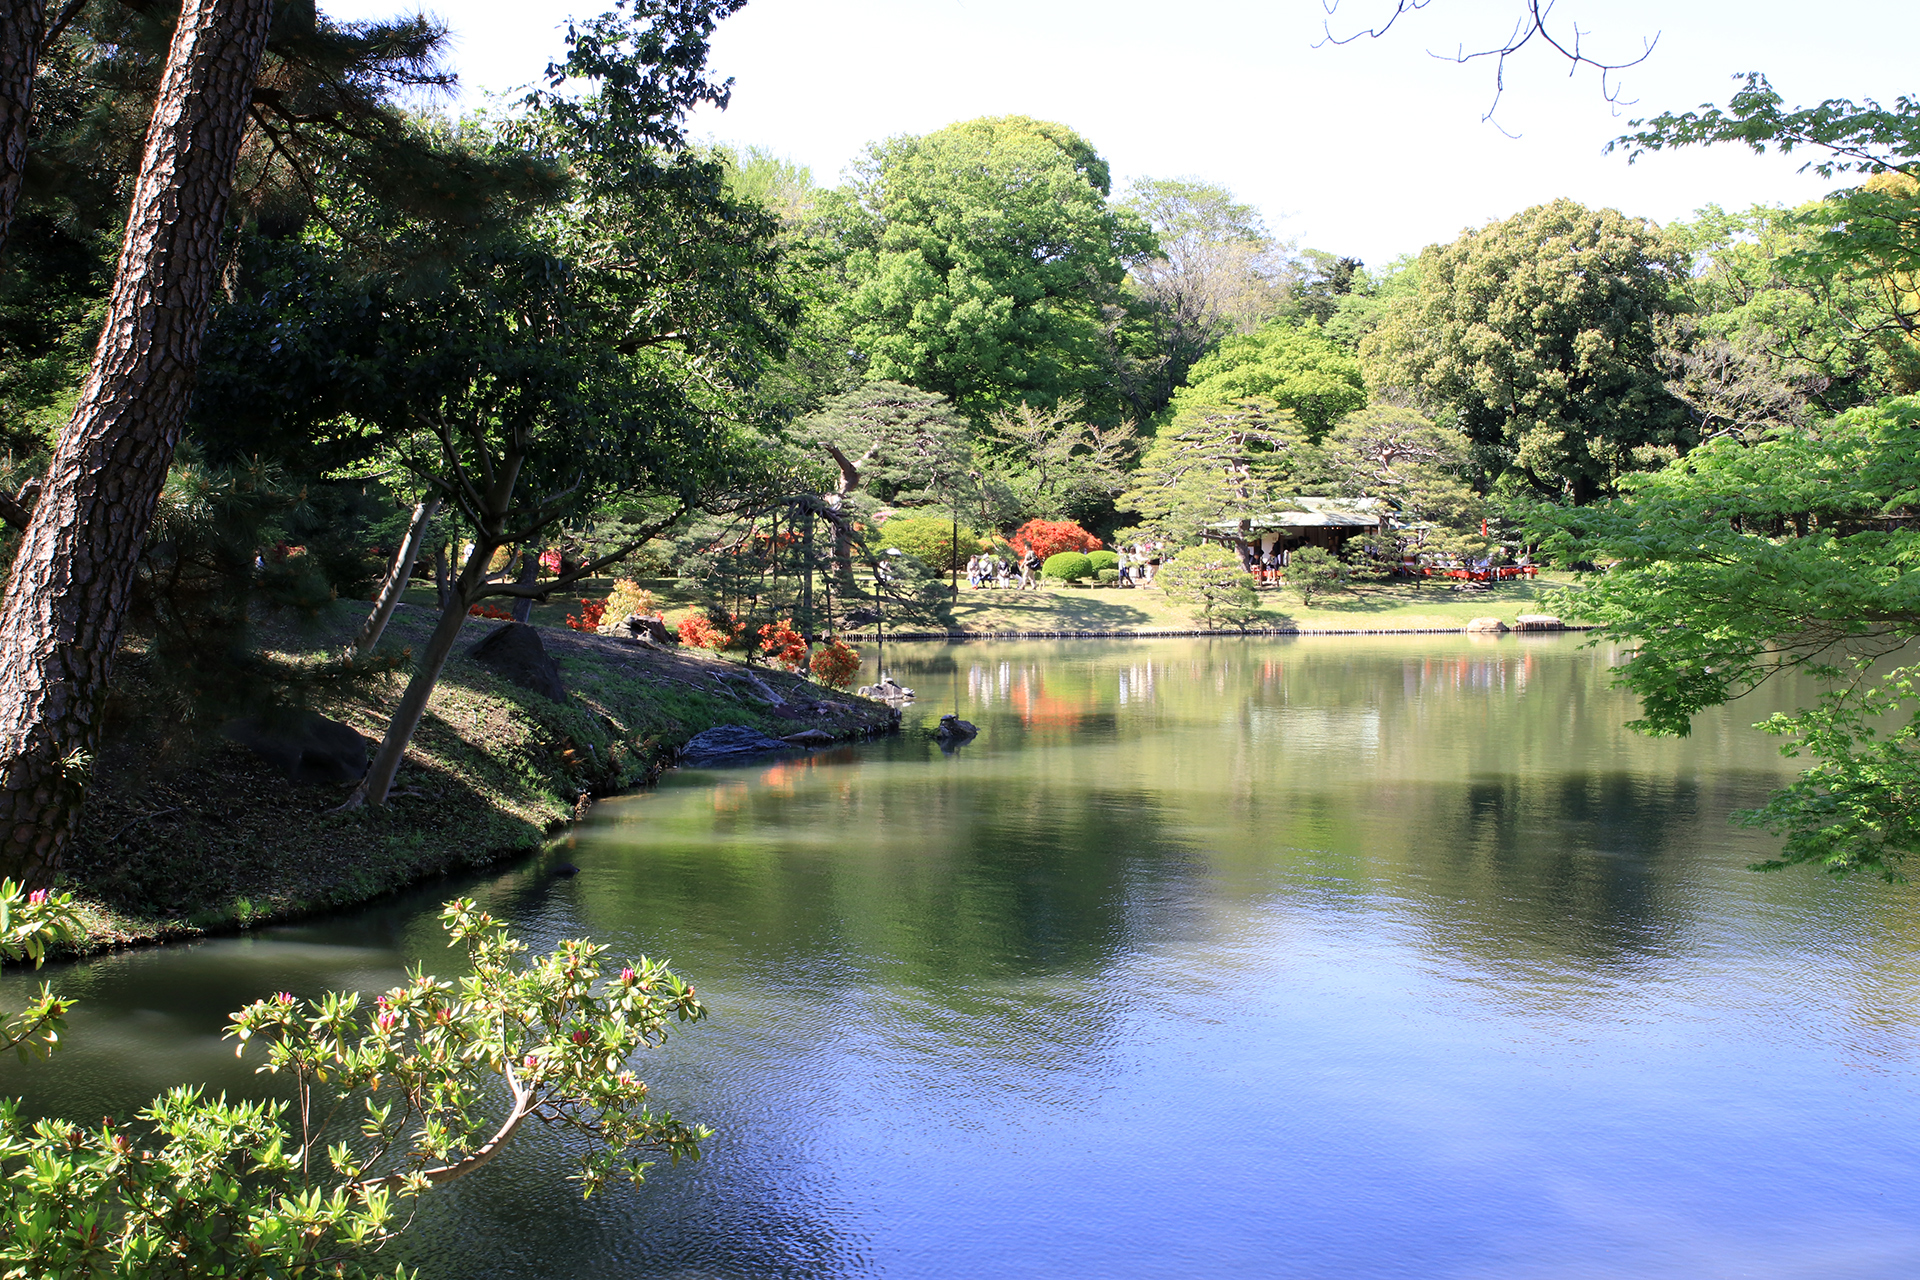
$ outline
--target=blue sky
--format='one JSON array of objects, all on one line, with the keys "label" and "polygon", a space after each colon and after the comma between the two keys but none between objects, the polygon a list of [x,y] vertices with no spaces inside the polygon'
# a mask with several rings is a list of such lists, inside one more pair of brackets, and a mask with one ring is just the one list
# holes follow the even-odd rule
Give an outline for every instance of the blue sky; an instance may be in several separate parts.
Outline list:
[{"label": "blue sky", "polygon": [[[1561,0],[1555,18],[1578,23],[1592,52],[1633,56],[1657,32],[1654,55],[1620,77],[1631,106],[1610,107],[1593,76],[1533,49],[1509,63],[1499,128],[1480,121],[1493,96],[1493,66],[1430,56],[1499,40],[1521,8],[1518,0],[1436,0],[1381,39],[1321,48],[1322,0],[1189,0],[1179,5],[1122,0],[754,0],[718,32],[712,65],[737,81],[732,108],[696,120],[701,136],[766,146],[805,164],[828,183],[868,141],[982,115],[1025,114],[1067,122],[1109,158],[1116,176],[1195,176],[1224,184],[1261,209],[1280,236],[1378,263],[1559,195],[1668,222],[1705,203],[1795,202],[1819,194],[1827,184],[1795,173],[1800,161],[1720,149],[1651,157],[1633,165],[1601,150],[1633,117],[1727,98],[1735,72],[1765,70],[1790,102],[1920,92],[1910,57],[1920,38],[1920,5],[1908,0],[1840,0],[1822,5],[1765,0]],[[469,90],[524,84],[559,47],[564,18],[603,6],[559,0],[465,0],[433,8],[456,32],[454,62]],[[1349,31],[1386,15],[1392,0],[1341,0],[1331,25]],[[351,19],[407,9],[373,0],[321,1],[329,15]]]}]

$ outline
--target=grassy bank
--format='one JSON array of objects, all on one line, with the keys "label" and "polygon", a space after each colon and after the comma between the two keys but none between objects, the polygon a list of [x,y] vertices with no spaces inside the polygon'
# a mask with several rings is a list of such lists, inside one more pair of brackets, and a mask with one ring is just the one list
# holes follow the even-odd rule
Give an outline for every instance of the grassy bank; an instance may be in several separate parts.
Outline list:
[{"label": "grassy bank", "polygon": [[[449,663],[398,777],[390,806],[338,812],[347,785],[295,785],[242,747],[222,742],[156,758],[148,746],[123,745],[103,750],[65,877],[85,902],[92,946],[177,937],[357,904],[400,887],[536,850],[583,807],[583,798],[648,783],[694,733],[714,725],[743,724],[778,735],[816,727],[841,737],[862,737],[887,727],[886,708],[760,668],[755,673],[777,692],[814,704],[807,714],[776,713],[725,680],[739,665],[703,652],[664,653],[559,627],[541,630],[570,694],[561,704],[507,682],[465,656],[472,644],[501,624],[473,618]],[[318,708],[377,740],[403,685],[396,676],[367,694]],[[419,649],[433,623],[429,611],[402,606],[390,626],[389,639]],[[309,636],[306,648],[335,639]]]}]

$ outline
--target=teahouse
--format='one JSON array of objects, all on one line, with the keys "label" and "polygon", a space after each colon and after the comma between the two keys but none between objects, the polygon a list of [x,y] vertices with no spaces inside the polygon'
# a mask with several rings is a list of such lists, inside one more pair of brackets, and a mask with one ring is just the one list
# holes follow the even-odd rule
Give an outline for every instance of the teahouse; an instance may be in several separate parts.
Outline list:
[{"label": "teahouse", "polygon": [[1348,499],[1327,497],[1300,496],[1283,499],[1284,508],[1254,517],[1246,522],[1225,521],[1207,525],[1203,538],[1235,549],[1243,560],[1273,551],[1284,563],[1292,551],[1312,545],[1335,553],[1350,538],[1383,529],[1390,515],[1384,503],[1375,498]]}]

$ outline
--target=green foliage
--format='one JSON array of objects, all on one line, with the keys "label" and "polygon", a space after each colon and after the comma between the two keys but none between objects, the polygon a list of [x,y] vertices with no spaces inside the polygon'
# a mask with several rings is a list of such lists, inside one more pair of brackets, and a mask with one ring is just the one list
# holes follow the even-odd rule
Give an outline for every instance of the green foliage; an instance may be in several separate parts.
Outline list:
[{"label": "green foliage", "polygon": [[1323,548],[1310,546],[1297,549],[1290,554],[1285,576],[1288,584],[1300,594],[1304,606],[1310,607],[1314,596],[1326,594],[1340,589],[1347,569],[1337,557]]},{"label": "green foliage", "polygon": [[1117,570],[1118,557],[1116,552],[1102,549],[1088,553],[1088,558],[1093,570],[1097,573],[1109,570]]},{"label": "green foliage", "polygon": [[1070,582],[1093,576],[1094,566],[1089,556],[1081,552],[1064,551],[1047,557],[1041,566],[1042,575],[1058,580]]},{"label": "green foliage", "polygon": [[1162,589],[1169,601],[1189,609],[1195,621],[1205,628],[1223,622],[1243,629],[1258,617],[1258,598],[1255,583],[1232,552],[1214,543],[1187,547],[1161,566],[1154,583]]},{"label": "green foliage", "polygon": [[1543,497],[1580,504],[1610,492],[1624,473],[1660,465],[1694,440],[1687,410],[1665,390],[1656,357],[1658,323],[1683,309],[1687,262],[1682,246],[1648,222],[1562,200],[1533,208],[1422,252],[1416,290],[1401,297],[1362,348],[1373,385],[1408,389],[1429,405],[1450,412],[1490,474],[1513,473]]},{"label": "green foliage", "polygon": [[1276,322],[1247,335],[1225,339],[1214,351],[1192,367],[1185,385],[1173,394],[1170,409],[1174,417],[1207,405],[1230,404],[1253,398],[1263,399],[1295,416],[1315,441],[1345,414],[1363,406],[1368,397],[1359,362],[1325,335],[1318,325]]},{"label": "green foliage", "polygon": [[1127,487],[1126,468],[1136,459],[1140,442],[1131,421],[1105,427],[1086,421],[1083,401],[1075,397],[1047,409],[1023,404],[992,415],[979,433],[974,464],[986,472],[978,488],[997,510],[996,524],[1008,525],[1029,520],[1082,520],[1110,511],[1112,499]]},{"label": "green foliage", "polygon": [[1117,568],[1111,567],[1095,568],[1095,580],[1101,585],[1115,585],[1118,581],[1119,577]]},{"label": "green foliage", "polygon": [[963,523],[959,525],[957,536],[952,519],[933,516],[895,516],[882,524],[875,541],[876,549],[896,548],[917,558],[930,569],[941,572],[964,567],[966,560],[978,552],[979,534]]},{"label": "green foliage", "polygon": [[1320,470],[1336,493],[1347,497],[1380,499],[1398,512],[1411,542],[1423,550],[1458,556],[1484,553],[1488,541],[1479,534],[1481,521],[1488,516],[1488,505],[1469,483],[1473,474],[1469,443],[1461,432],[1435,424],[1413,410],[1375,406],[1347,416],[1327,437],[1320,452]]},{"label": "green foliage", "polygon": [[[171,1089],[129,1123],[109,1119],[93,1129],[54,1118],[28,1123],[12,1101],[0,1107],[0,1165],[7,1173],[0,1258],[21,1275],[188,1277],[242,1274],[372,1276],[380,1247],[407,1228],[418,1198],[485,1165],[529,1117],[564,1126],[580,1144],[577,1180],[587,1196],[613,1179],[641,1182],[653,1156],[696,1159],[705,1133],[648,1108],[645,1087],[626,1066],[633,1054],[662,1045],[672,1023],[697,1021],[706,1014],[690,986],[646,958],[610,974],[601,948],[586,940],[563,941],[552,953],[529,960],[503,925],[464,900],[449,904],[442,917],[454,945],[464,947],[468,975],[452,983],[418,971],[363,1009],[358,994],[334,993],[303,1003],[287,992],[237,1011],[227,1031],[242,1053],[263,1046],[262,1071],[287,1079],[298,1102],[209,1100],[193,1085]],[[0,884],[0,911],[18,910],[17,888]],[[35,922],[44,930],[58,925],[50,913]]]},{"label": "green foliage", "polygon": [[1116,303],[1127,260],[1149,249],[1152,236],[1134,215],[1108,206],[1108,167],[1085,140],[1063,125],[1020,117],[997,117],[959,123],[922,137],[903,136],[875,145],[857,167],[854,183],[827,196],[818,229],[821,259],[844,283],[835,308],[873,378],[900,381],[948,396],[976,421],[1019,403],[1052,404],[1080,395],[1105,414],[1115,407],[1099,400],[1107,385],[1102,308]]},{"label": "green foliage", "polygon": [[1836,686],[1814,709],[1776,718],[1766,726],[1818,763],[1753,817],[1789,837],[1783,860],[1818,863],[1835,872],[1865,869],[1884,874],[1916,845],[1907,775],[1915,746],[1911,726],[1877,738],[1872,723],[1887,714],[1911,715],[1911,668],[1900,667],[1876,679],[1857,663],[1898,651],[1920,635],[1920,604],[1910,567],[1920,552],[1920,531],[1911,527],[1920,483],[1920,399],[1896,398],[1840,416],[1816,432],[1788,432],[1749,447],[1726,438],[1708,443],[1662,471],[1635,478],[1623,499],[1581,510],[1537,509],[1532,530],[1562,559],[1614,561],[1609,571],[1557,606],[1601,623],[1601,637],[1633,645],[1619,679],[1642,699],[1643,717],[1634,726],[1653,733],[1686,734],[1694,713],[1740,696],[1784,668],[1806,667]]},{"label": "green foliage", "polygon": [[1295,480],[1316,463],[1311,443],[1297,416],[1268,400],[1251,399],[1234,404],[1200,404],[1183,408],[1169,425],[1161,429],[1134,476],[1134,487],[1120,498],[1121,509],[1139,512],[1142,528],[1168,540],[1190,542],[1200,539],[1214,523],[1247,521],[1273,510],[1285,494],[1296,490]]}]

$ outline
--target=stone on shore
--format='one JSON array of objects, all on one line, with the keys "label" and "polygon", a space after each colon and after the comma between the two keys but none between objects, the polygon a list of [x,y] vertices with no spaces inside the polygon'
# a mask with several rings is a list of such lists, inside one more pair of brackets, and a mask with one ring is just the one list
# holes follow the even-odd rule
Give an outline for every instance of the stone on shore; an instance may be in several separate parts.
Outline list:
[{"label": "stone on shore", "polygon": [[790,754],[798,749],[794,744],[775,738],[749,726],[725,725],[707,729],[693,736],[682,749],[678,762],[685,767],[709,767],[750,762],[758,758],[773,754]]},{"label": "stone on shore", "polygon": [[557,702],[566,702],[567,695],[556,664],[546,651],[536,628],[528,624],[515,622],[503,625],[471,647],[468,656],[508,681],[541,694]]},{"label": "stone on shore", "polygon": [[1514,629],[1518,631],[1556,631],[1565,629],[1565,624],[1558,617],[1550,615],[1523,614],[1516,617]]},{"label": "stone on shore", "polygon": [[1471,633],[1502,633],[1509,630],[1507,623],[1496,617],[1483,617],[1473,619],[1468,622],[1465,629]]},{"label": "stone on shore", "polygon": [[811,728],[784,735],[781,740],[786,743],[803,747],[818,747],[830,745],[837,740],[833,735],[822,730]]}]

